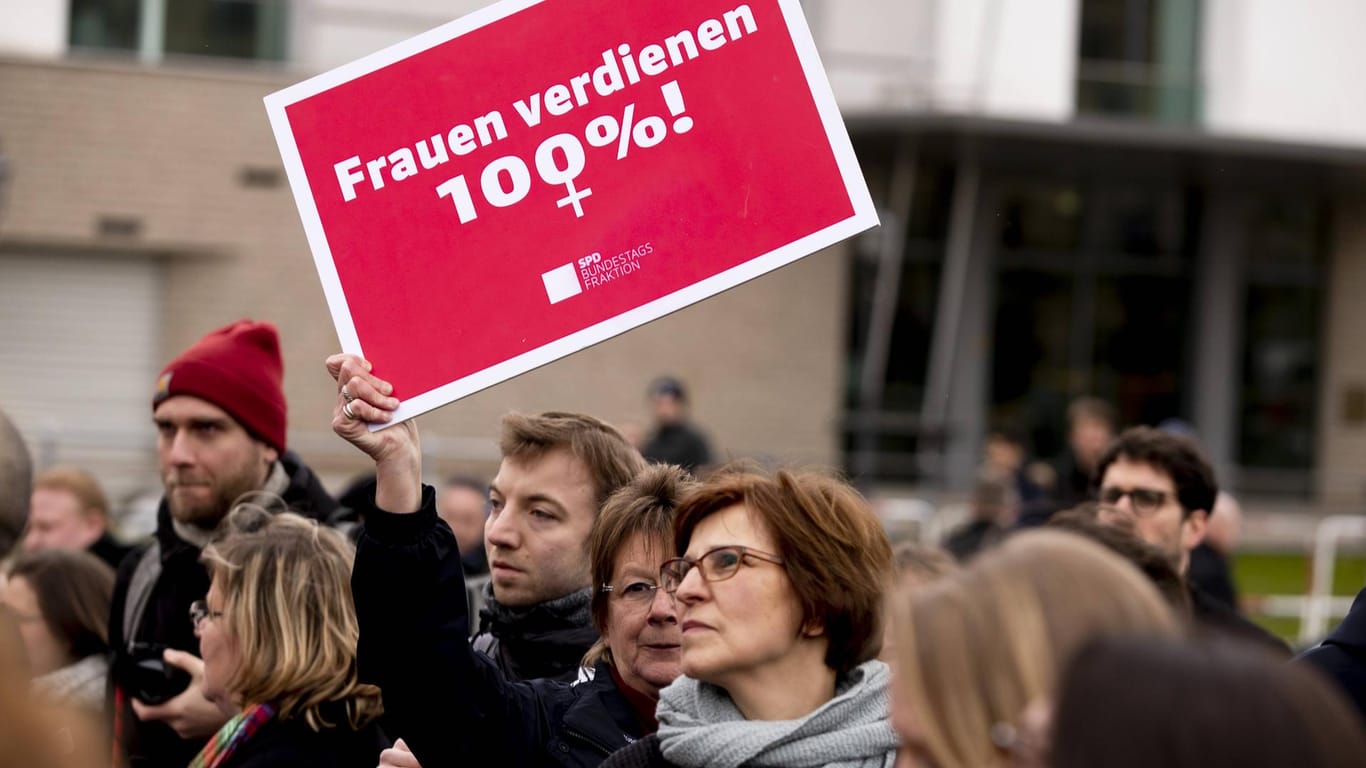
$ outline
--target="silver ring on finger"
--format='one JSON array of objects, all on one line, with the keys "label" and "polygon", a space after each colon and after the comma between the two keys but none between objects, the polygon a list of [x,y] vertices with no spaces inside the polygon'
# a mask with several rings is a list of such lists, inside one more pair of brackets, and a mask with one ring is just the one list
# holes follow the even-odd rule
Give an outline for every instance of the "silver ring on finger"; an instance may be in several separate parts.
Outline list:
[{"label": "silver ring on finger", "polygon": [[340,391],[341,395],[347,403],[351,402],[356,398],[348,392],[345,386],[343,386]]},{"label": "silver ring on finger", "polygon": [[342,410],[345,415],[350,419],[354,420],[358,420],[360,418],[351,410],[351,402],[348,400],[343,406]]}]

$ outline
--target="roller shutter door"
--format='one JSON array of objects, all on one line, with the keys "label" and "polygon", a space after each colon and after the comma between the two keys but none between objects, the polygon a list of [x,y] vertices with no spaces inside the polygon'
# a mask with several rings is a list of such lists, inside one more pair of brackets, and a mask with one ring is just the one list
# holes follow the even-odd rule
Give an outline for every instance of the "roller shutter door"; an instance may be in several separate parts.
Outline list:
[{"label": "roller shutter door", "polygon": [[0,254],[0,404],[26,437],[36,464],[75,463],[96,472],[113,498],[147,482],[154,436],[150,423],[150,402],[158,366],[161,313],[162,262],[153,258],[121,255],[28,255]]}]

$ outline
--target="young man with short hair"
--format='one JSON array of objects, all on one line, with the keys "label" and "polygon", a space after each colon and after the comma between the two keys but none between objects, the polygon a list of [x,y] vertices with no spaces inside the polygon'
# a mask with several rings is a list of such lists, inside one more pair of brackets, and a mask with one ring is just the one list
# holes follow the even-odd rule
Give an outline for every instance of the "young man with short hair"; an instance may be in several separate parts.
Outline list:
[{"label": "young man with short hair", "polygon": [[585,541],[603,501],[645,467],[644,461],[614,428],[588,415],[552,412],[535,416],[513,413],[503,417],[500,447],[504,459],[489,487],[489,513],[484,529],[491,580],[480,616],[480,631],[473,640],[474,648],[491,656],[508,677],[526,680],[541,678],[576,679],[583,656],[598,638],[589,610],[591,593]]},{"label": "young man with short hair", "polygon": [[[1164,551],[1184,578],[1189,571],[1190,553],[1204,538],[1208,518],[1219,492],[1211,466],[1191,439],[1148,427],[1135,427],[1122,432],[1097,461],[1098,501],[1117,510],[1138,537]],[[1282,641],[1191,585],[1187,579],[1195,621],[1203,627],[1244,639],[1288,657],[1288,649]]]}]

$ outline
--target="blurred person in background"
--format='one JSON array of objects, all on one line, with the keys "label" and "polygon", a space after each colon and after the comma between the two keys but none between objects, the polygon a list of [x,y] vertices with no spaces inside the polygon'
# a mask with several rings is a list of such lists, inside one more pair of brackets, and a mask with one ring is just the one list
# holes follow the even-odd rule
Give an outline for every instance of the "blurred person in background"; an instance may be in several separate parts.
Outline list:
[{"label": "blurred person in background", "polygon": [[85,551],[60,549],[23,553],[14,558],[7,570],[7,578],[0,602],[18,626],[34,679],[34,690],[55,704],[80,708],[93,715],[104,715],[109,652],[107,624],[114,577],[113,570],[95,556]]},{"label": "blurred person in background", "polygon": [[[418,544],[418,558],[408,554],[411,548],[385,545],[383,528],[363,542],[356,582],[367,587],[356,595],[363,613],[365,646],[374,652],[364,668],[378,672],[404,741],[382,755],[382,768],[415,768],[420,753],[427,765],[498,764],[525,766],[595,766],[611,753],[656,730],[655,709],[660,690],[679,675],[680,637],[674,602],[658,588],[658,568],[673,552],[673,520],[679,501],[697,485],[690,475],[674,465],[653,465],[610,496],[595,521],[587,547],[594,582],[593,617],[603,636],[585,658],[586,673],[574,684],[554,680],[510,681],[480,655],[471,652],[455,631],[444,637],[418,627],[456,627],[464,617],[453,615],[448,602],[396,607],[387,602],[393,592],[436,594],[459,587],[447,556],[441,556],[439,585],[421,576],[429,558],[444,549]],[[440,689],[451,693],[436,699],[425,693],[433,683],[427,667],[440,667],[446,661],[453,677],[440,679]],[[420,542],[440,543],[448,535],[431,521],[422,524]],[[428,665],[410,654],[428,650],[443,661]],[[379,515],[387,523],[400,516]],[[397,557],[403,565],[385,561]]]},{"label": "blurred person in background", "polygon": [[882,643],[884,599],[894,571],[891,549],[878,517],[859,493],[843,481],[815,473],[763,473],[722,469],[681,504],[675,524],[677,556],[660,569],[660,588],[674,595],[682,630],[682,676],[661,692],[657,713],[660,731],[614,754],[603,767],[666,766],[736,768],[744,764],[800,768],[834,765],[892,767],[898,744],[888,716],[889,667],[875,658]]},{"label": "blurred person in background", "polygon": [[[954,556],[939,548],[912,541],[898,543],[892,551],[897,571],[895,579],[896,588],[889,595],[889,600],[900,599],[944,576],[959,571],[959,565]],[[888,664],[895,664],[895,634],[893,621],[885,621],[883,643],[877,658]]]},{"label": "blurred person in background", "polygon": [[1234,610],[1240,609],[1237,589],[1233,579],[1230,560],[1236,551],[1241,533],[1242,514],[1241,507],[1235,498],[1224,491],[1220,491],[1207,521],[1205,537],[1199,545],[1191,551],[1189,578],[1196,587],[1214,599]]},{"label": "blurred person in background", "polygon": [[1313,667],[1331,679],[1348,697],[1366,724],[1366,587],[1357,594],[1346,617],[1320,644],[1306,651],[1297,658],[1295,662]]},{"label": "blurred person in background", "polygon": [[713,461],[710,447],[706,438],[690,421],[688,396],[681,381],[672,377],[664,376],[652,381],[648,391],[649,401],[655,422],[654,431],[645,442],[641,452],[646,460],[652,462],[678,465],[694,474],[708,467]]},{"label": "blurred person in background", "polygon": [[1019,500],[1008,477],[993,470],[984,470],[978,474],[970,502],[970,520],[950,533],[944,541],[944,548],[961,563],[969,560],[979,552],[1000,542],[1016,520],[1019,509]]},{"label": "blurred person in background", "polygon": [[1204,540],[1208,519],[1218,492],[1213,470],[1192,439],[1147,427],[1134,427],[1123,432],[1101,457],[1097,470],[1100,502],[1110,508],[1114,514],[1101,516],[1102,521],[1116,522],[1116,518],[1127,518],[1123,525],[1132,529],[1140,538],[1164,551],[1186,580],[1196,623],[1207,630],[1225,633],[1256,644],[1287,658],[1290,650],[1283,642],[1192,584],[1189,578],[1190,552]]},{"label": "blurred person in background", "polygon": [[302,765],[373,768],[387,742],[377,724],[382,708],[379,688],[358,681],[356,654],[358,629],[349,586],[354,550],[342,533],[292,513],[271,514],[261,507],[246,505],[234,509],[216,540],[206,546],[201,557],[212,577],[206,597],[192,605],[189,612],[204,658],[190,666],[206,697],[232,716],[189,765],[193,768],[289,768]]},{"label": "blurred person in background", "polygon": [[982,470],[996,473],[1007,479],[1015,493],[1019,506],[1016,524],[1026,527],[1038,524],[1052,512],[1054,490],[1057,484],[1056,470],[1045,462],[1031,460],[1023,432],[1012,427],[1005,427],[990,431],[984,440]]},{"label": "blurred person in background", "polygon": [[19,541],[25,528],[32,488],[33,467],[29,453],[21,435],[4,412],[0,409],[0,560],[9,554]]},{"label": "blurred person in background", "polygon": [[899,597],[894,603],[896,618],[897,671],[893,694],[895,726],[903,741],[903,765],[930,765],[942,768],[988,768],[1011,765],[1046,766],[1048,712],[1056,691],[1058,675],[1074,652],[1092,638],[1109,634],[1175,635],[1181,626],[1150,582],[1133,566],[1095,543],[1061,531],[1040,530],[1017,534],[961,570]]},{"label": "blurred person in background", "polygon": [[1067,449],[1057,466],[1057,482],[1052,507],[1044,514],[1022,520],[1022,526],[1040,525],[1047,521],[1047,515],[1054,511],[1071,508],[1090,499],[1099,460],[1116,436],[1118,420],[1114,408],[1108,403],[1095,397],[1081,397],[1069,404],[1067,411]]},{"label": "blurred person in background", "polygon": [[110,616],[110,644],[114,648],[113,683],[117,754],[131,767],[183,768],[227,719],[221,709],[205,698],[197,680],[168,700],[155,704],[135,698],[139,685],[119,675],[140,668],[142,650],[161,653],[165,664],[180,668],[196,663],[200,645],[188,614],[192,602],[202,599],[209,586],[209,574],[200,560],[201,551],[238,498],[255,491],[281,498],[291,510],[319,520],[336,520],[340,510],[310,469],[286,447],[287,413],[278,333],[272,324],[243,320],[210,332],[170,362],[161,372],[151,399],[152,419],[156,429],[158,465],[165,492],[157,511],[157,527],[153,540],[126,559],[118,571]]},{"label": "blurred person in background", "polygon": [[898,581],[902,583],[911,582],[917,585],[931,582],[942,576],[958,571],[958,563],[951,554],[939,548],[913,541],[906,541],[896,545],[892,551],[897,570]]},{"label": "blurred person in background", "polygon": [[469,577],[486,575],[489,570],[484,538],[484,531],[488,509],[488,485],[472,478],[461,476],[454,476],[446,479],[437,498],[437,513],[451,529],[459,543],[461,560],[465,575]]},{"label": "blurred person in background", "polygon": [[63,709],[41,698],[35,699],[30,683],[31,669],[15,620],[7,611],[0,610],[0,764],[17,768],[104,768],[108,767],[107,740],[99,734],[99,725],[80,713]]},{"label": "blurred person in background", "polygon": [[1361,765],[1366,757],[1366,726],[1335,689],[1306,669],[1283,663],[1255,648],[1233,642],[1183,643],[1167,639],[1115,637],[1096,641],[1078,652],[1063,675],[1055,712],[1051,751],[1053,768],[1151,768],[1241,768],[1245,766],[1294,766],[1298,768],[1347,768]]},{"label": "blurred person in background", "polygon": [[42,472],[35,478],[23,548],[27,551],[54,549],[88,550],[115,570],[131,549],[114,538],[110,531],[110,511],[106,495],[93,475],[76,467],[57,467]]}]

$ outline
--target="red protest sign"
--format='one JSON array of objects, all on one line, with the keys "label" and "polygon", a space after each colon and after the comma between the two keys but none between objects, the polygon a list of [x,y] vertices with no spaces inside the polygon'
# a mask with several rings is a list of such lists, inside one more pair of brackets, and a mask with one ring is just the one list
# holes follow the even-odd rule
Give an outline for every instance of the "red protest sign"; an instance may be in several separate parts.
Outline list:
[{"label": "red protest sign", "polygon": [[366,355],[403,401],[400,419],[424,412],[715,294],[875,225],[876,215],[796,0],[690,0],[686,3],[639,0],[505,0],[472,15],[267,97],[268,111],[344,350]]}]

